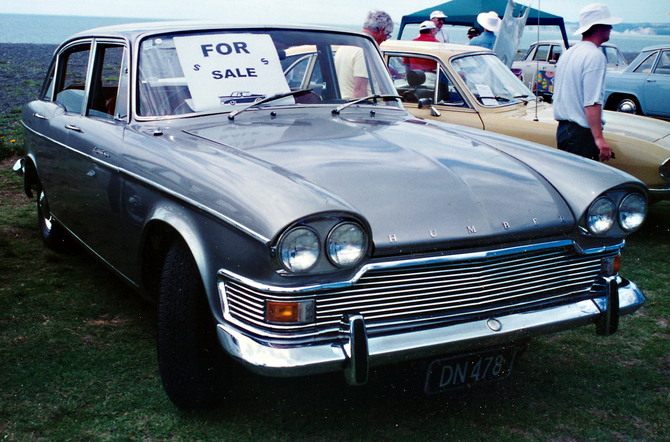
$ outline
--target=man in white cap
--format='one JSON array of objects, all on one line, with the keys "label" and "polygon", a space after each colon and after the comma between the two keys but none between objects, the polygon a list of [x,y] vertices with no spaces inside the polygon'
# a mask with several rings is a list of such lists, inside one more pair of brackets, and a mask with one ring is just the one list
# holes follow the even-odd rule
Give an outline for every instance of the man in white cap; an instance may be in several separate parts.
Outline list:
[{"label": "man in white cap", "polygon": [[582,9],[579,16],[579,28],[573,35],[582,35],[582,40],[564,53],[558,61],[554,81],[553,109],[555,118],[559,123],[557,131],[557,141],[559,149],[574,153],[601,162],[608,161],[612,156],[611,148],[604,139],[602,129],[604,122],[602,118],[602,110],[604,98],[604,87],[607,64],[606,57],[599,48],[601,44],[608,41],[612,25],[622,22],[622,18],[612,17],[606,5],[598,3],[589,5]]},{"label": "man in white cap", "polygon": [[502,21],[494,10],[487,13],[484,12],[479,14],[476,21],[484,28],[484,32],[470,40],[469,44],[484,47],[488,49],[493,49],[496,39],[495,32],[499,31]]},{"label": "man in white cap", "polygon": [[435,24],[436,28],[435,38],[440,42],[449,43],[449,36],[447,30],[443,28],[444,20],[447,16],[441,11],[437,10],[430,13],[430,20]]}]

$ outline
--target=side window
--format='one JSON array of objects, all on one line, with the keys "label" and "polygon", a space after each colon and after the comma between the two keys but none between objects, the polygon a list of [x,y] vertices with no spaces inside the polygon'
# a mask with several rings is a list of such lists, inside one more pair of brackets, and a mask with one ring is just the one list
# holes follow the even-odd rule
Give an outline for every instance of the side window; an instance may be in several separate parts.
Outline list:
[{"label": "side window", "polygon": [[86,80],[90,51],[90,43],[70,47],[58,56],[58,80],[55,87],[55,101],[63,105],[68,112],[82,113],[85,99]]},{"label": "side window", "polygon": [[655,69],[654,73],[662,75],[670,75],[670,51],[663,51],[660,55],[659,60]]},{"label": "side window", "polygon": [[124,46],[113,44],[97,44],[95,62],[91,83],[91,94],[87,114],[91,116],[101,117],[110,119],[114,117],[117,104],[117,96],[119,92],[119,86],[122,76],[122,67],[124,51]]},{"label": "side window", "polygon": [[634,72],[638,73],[642,73],[646,74],[650,73],[656,59],[656,57],[657,53],[653,53],[648,57],[636,68],[635,68]]},{"label": "side window", "polygon": [[130,90],[129,91],[130,83],[130,55],[128,49],[124,47],[123,54],[123,59],[119,76],[119,83],[114,116],[117,119],[127,119],[129,112],[128,108],[129,104]]},{"label": "side window", "polygon": [[445,71],[440,67],[439,71],[438,94],[438,99],[437,104],[454,106],[465,107],[466,105],[461,95],[447,75]]},{"label": "side window", "polygon": [[311,53],[310,55],[306,55],[292,62],[288,67],[284,68],[286,80],[292,90],[301,89],[306,82],[306,76],[308,72],[308,68],[310,67],[313,55]]},{"label": "side window", "polygon": [[547,61],[548,56],[550,48],[550,46],[548,45],[539,45],[534,55],[533,60],[534,61]]},{"label": "side window", "polygon": [[557,62],[562,54],[562,46],[558,45],[552,45],[551,49],[550,60],[550,61]]},{"label": "side window", "polygon": [[419,99],[426,98],[435,99],[436,75],[436,71],[437,64],[435,60],[425,57],[412,56],[414,57],[390,56],[388,62],[389,70],[393,79],[395,88],[399,96],[401,96],[403,102],[418,103]]},{"label": "side window", "polygon": [[284,74],[291,90],[306,89],[312,89],[315,94],[322,98],[323,96],[323,80],[321,72],[321,67],[318,61],[318,54],[315,53],[303,56],[297,59],[293,58],[293,60],[288,66],[284,68]]},{"label": "side window", "polygon": [[50,67],[43,86],[41,99],[48,101],[52,100],[54,89],[55,83],[54,79],[55,67],[55,63],[52,63]]},{"label": "side window", "polygon": [[618,52],[616,48],[603,46],[602,48],[607,60],[607,64],[610,65],[619,65],[620,61]]}]

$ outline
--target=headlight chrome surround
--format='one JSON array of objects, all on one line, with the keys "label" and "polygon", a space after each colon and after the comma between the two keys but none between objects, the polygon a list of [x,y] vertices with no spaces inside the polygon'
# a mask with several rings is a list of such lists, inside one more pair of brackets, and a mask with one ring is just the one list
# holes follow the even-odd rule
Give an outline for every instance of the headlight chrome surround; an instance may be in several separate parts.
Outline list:
[{"label": "headlight chrome surround", "polygon": [[631,232],[639,228],[643,223],[646,217],[647,209],[647,202],[645,197],[638,193],[631,193],[623,198],[619,206],[618,215],[618,220],[619,224],[624,231]]},{"label": "headlight chrome surround", "polygon": [[326,254],[331,263],[340,268],[352,267],[359,263],[367,253],[368,242],[366,233],[362,227],[356,223],[350,222],[342,222],[334,227],[329,233],[325,243]]},{"label": "headlight chrome surround", "polygon": [[614,226],[617,208],[614,202],[608,197],[600,197],[593,202],[589,208],[586,215],[586,225],[589,232],[594,235],[599,236],[604,235]]},{"label": "headlight chrome surround", "polygon": [[319,260],[321,248],[321,242],[317,232],[310,228],[305,226],[299,226],[288,231],[280,240],[277,247],[280,262],[285,269],[292,273],[305,273],[314,267]]}]

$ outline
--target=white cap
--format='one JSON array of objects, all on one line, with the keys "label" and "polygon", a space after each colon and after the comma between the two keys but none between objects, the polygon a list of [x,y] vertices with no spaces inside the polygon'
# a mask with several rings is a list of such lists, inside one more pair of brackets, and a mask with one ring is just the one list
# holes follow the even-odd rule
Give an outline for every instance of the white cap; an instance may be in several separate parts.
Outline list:
[{"label": "white cap", "polygon": [[484,12],[479,14],[477,18],[477,22],[485,29],[492,32],[497,32],[499,29],[502,21],[498,15],[495,11],[491,11],[487,13]]},{"label": "white cap", "polygon": [[607,25],[614,25],[622,22],[623,18],[612,17],[610,11],[606,5],[599,3],[595,3],[585,7],[580,11],[579,18],[579,29],[572,35],[581,35],[593,26],[598,24]]},{"label": "white cap", "polygon": [[448,17],[441,11],[437,10],[435,11],[434,11],[430,14],[430,18],[431,20],[434,18],[444,18]]},{"label": "white cap", "polygon": [[431,21],[425,21],[420,24],[420,32],[421,30],[432,29],[436,29],[436,28],[435,24]]}]

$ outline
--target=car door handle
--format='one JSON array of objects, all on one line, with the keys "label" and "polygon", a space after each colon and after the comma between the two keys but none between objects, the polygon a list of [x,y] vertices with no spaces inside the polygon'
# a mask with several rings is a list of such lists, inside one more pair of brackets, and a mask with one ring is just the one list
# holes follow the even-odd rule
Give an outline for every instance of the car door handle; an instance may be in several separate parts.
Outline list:
[{"label": "car door handle", "polygon": [[656,80],[650,79],[645,80],[650,83],[652,83],[656,82]]},{"label": "car door handle", "polygon": [[65,127],[66,129],[78,132],[82,132],[82,131],[79,127],[72,125],[66,125]]},{"label": "car door handle", "polygon": [[38,113],[34,113],[33,116],[36,118],[44,120],[45,120],[49,119],[43,115],[42,115]]}]

